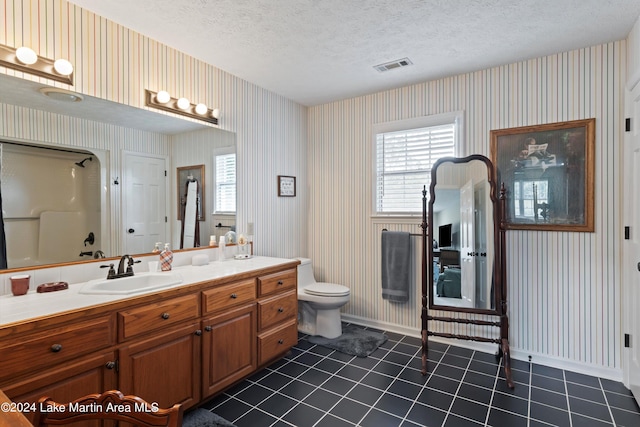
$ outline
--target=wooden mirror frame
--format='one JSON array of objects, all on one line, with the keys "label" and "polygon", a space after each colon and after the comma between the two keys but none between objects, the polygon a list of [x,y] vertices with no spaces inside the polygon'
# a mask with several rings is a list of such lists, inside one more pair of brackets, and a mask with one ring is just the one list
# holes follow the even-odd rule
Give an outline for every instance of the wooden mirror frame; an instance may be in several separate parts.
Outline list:
[{"label": "wooden mirror frame", "polygon": [[445,157],[438,160],[434,165],[431,172],[430,195],[428,204],[427,235],[431,237],[423,240],[429,243],[434,237],[434,227],[433,208],[436,201],[437,169],[444,163],[463,164],[478,161],[484,163],[487,169],[487,178],[493,210],[492,214],[493,220],[493,230],[487,229],[487,234],[493,232],[494,252],[492,269],[493,293],[493,309],[485,309],[439,305],[434,304],[433,279],[430,284],[427,278],[434,278],[434,269],[433,265],[434,255],[433,244],[427,244],[427,269],[428,273],[422,291],[428,295],[428,309],[495,315],[501,315],[501,303],[503,295],[499,245],[499,206],[497,196],[497,189],[495,177],[495,170],[490,159],[482,155],[472,155],[462,158]]},{"label": "wooden mirror frame", "polygon": [[[463,158],[456,158],[448,157],[439,159],[433,166],[431,173],[429,208],[427,213],[427,196],[426,185],[423,191],[422,242],[422,309],[421,317],[422,323],[421,335],[422,345],[422,375],[427,375],[428,355],[428,336],[436,336],[449,339],[460,339],[499,344],[496,359],[503,358],[503,363],[506,385],[513,390],[514,386],[511,369],[509,338],[509,324],[507,312],[507,296],[505,267],[506,263],[505,242],[505,225],[502,221],[505,213],[505,188],[501,186],[499,200],[496,194],[497,191],[495,169],[490,159],[482,155],[471,155]],[[457,164],[467,163],[477,159],[486,165],[490,194],[490,198],[493,204],[494,236],[495,247],[493,275],[495,310],[487,310],[463,307],[435,306],[431,304],[433,293],[433,244],[430,236],[433,236],[433,205],[435,198],[436,175],[439,165],[446,162]],[[436,322],[451,322],[455,323],[499,327],[499,338],[494,338],[483,336],[473,336],[429,331],[429,321]],[[487,315],[500,317],[496,321],[472,318],[467,315],[461,317],[433,316],[429,314],[429,308],[456,313]]]}]

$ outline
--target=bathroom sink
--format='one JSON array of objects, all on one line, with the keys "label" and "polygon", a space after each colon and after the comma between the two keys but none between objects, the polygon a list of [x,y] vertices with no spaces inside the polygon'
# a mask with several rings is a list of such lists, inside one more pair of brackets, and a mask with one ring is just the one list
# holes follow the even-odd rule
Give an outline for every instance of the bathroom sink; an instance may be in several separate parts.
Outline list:
[{"label": "bathroom sink", "polygon": [[102,294],[123,295],[160,289],[182,283],[182,278],[179,274],[171,273],[142,273],[137,275],[122,278],[112,279],[101,279],[89,281],[78,291],[82,294]]}]

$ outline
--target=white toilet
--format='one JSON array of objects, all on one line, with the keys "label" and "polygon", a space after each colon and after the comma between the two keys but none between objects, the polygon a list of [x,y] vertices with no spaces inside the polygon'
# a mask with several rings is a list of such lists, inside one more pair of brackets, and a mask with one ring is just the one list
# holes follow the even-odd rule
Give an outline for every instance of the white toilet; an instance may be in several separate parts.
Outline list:
[{"label": "white toilet", "polygon": [[306,334],[322,336],[326,338],[336,338],[342,334],[340,308],[350,301],[350,289],[342,285],[330,283],[316,282],[313,273],[311,259],[297,258],[302,263],[297,267],[299,320],[298,324],[298,330]]}]

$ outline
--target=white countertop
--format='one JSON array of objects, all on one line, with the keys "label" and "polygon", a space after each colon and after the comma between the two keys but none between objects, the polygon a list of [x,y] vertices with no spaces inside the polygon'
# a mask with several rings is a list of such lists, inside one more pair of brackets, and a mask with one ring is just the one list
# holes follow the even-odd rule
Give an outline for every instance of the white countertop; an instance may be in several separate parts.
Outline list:
[{"label": "white countertop", "polygon": [[[124,295],[82,294],[78,292],[86,282],[74,283],[69,283],[69,289],[45,293],[38,293],[33,289],[23,296],[4,295],[0,297],[0,327],[13,323],[85,308],[93,306],[127,299],[147,294],[156,293],[204,281],[218,279],[230,276],[289,263],[296,260],[289,259],[255,256],[248,259],[239,260],[229,259],[222,261],[214,261],[202,266],[185,265],[173,268],[170,272],[178,274],[182,277],[182,283],[160,289]],[[140,272],[135,275],[150,274],[147,272]],[[65,281],[63,274],[60,280]]]}]

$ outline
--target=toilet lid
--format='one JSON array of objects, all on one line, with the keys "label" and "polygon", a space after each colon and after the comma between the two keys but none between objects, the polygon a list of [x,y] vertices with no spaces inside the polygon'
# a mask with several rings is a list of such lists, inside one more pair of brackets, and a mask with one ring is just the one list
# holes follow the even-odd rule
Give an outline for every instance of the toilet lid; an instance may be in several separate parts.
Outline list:
[{"label": "toilet lid", "polygon": [[314,283],[304,288],[304,292],[312,295],[323,296],[345,296],[350,294],[350,289],[347,287],[342,285],[330,283]]}]

